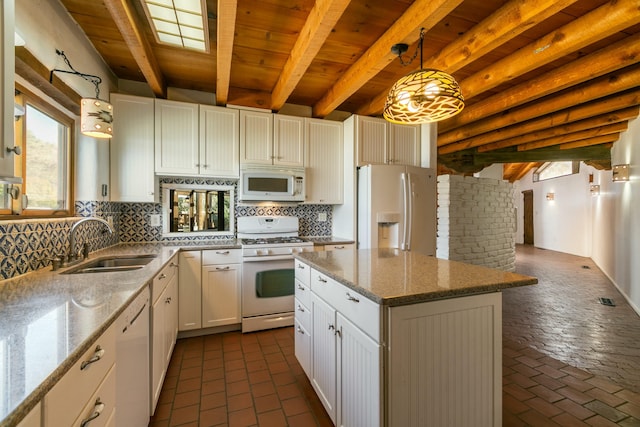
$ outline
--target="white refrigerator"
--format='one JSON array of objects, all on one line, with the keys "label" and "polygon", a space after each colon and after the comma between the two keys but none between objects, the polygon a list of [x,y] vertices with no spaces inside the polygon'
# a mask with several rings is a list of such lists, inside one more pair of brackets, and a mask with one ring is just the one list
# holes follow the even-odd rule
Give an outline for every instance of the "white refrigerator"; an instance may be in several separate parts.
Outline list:
[{"label": "white refrigerator", "polygon": [[395,248],[408,251],[414,251],[433,256],[436,254],[436,208],[437,204],[436,187],[436,172],[432,169],[407,166],[385,165],[367,165],[360,168],[358,174],[358,222],[357,226],[358,248]]}]

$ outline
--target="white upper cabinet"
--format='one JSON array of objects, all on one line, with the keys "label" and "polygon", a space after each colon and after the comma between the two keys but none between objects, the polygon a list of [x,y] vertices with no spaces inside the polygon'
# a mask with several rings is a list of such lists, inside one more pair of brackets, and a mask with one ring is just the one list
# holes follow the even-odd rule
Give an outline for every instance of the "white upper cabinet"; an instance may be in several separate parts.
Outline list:
[{"label": "white upper cabinet", "polygon": [[14,178],[14,153],[6,150],[14,148],[14,122],[13,118],[14,110],[14,53],[14,0],[5,0],[0,5],[2,14],[0,18],[0,33],[3,35],[1,40],[3,52],[6,52],[0,60],[0,96],[2,96],[2,102],[0,106],[0,135],[3,139],[0,143],[0,178]]},{"label": "white upper cabinet", "polygon": [[114,107],[114,119],[118,125],[114,127],[114,135],[110,142],[110,171],[111,201],[124,202],[158,202],[159,194],[154,173],[154,99],[120,94],[111,94],[111,102]]},{"label": "white upper cabinet", "polygon": [[420,127],[416,125],[400,125],[390,123],[383,119],[363,116],[357,116],[356,121],[357,166],[362,166],[368,164],[388,164],[420,166]]},{"label": "white upper cabinet", "polygon": [[200,130],[199,169],[200,175],[235,178],[239,177],[239,110],[221,107],[200,105]]},{"label": "white upper cabinet", "polygon": [[284,165],[300,167],[304,165],[305,125],[305,119],[302,117],[296,117],[280,115],[273,115],[274,124],[273,151],[274,156],[273,161],[273,165]]},{"label": "white upper cabinet", "polygon": [[240,115],[240,163],[258,165],[276,165],[302,167],[304,163],[304,118],[273,114],[269,113],[241,110]]},{"label": "white upper cabinet", "polygon": [[157,99],[155,103],[155,174],[186,175],[197,175],[199,171],[199,134],[198,123],[199,117],[197,104]]},{"label": "white upper cabinet", "polygon": [[323,204],[343,204],[343,124],[339,122],[317,119],[306,119],[305,169],[306,173],[306,203]]}]

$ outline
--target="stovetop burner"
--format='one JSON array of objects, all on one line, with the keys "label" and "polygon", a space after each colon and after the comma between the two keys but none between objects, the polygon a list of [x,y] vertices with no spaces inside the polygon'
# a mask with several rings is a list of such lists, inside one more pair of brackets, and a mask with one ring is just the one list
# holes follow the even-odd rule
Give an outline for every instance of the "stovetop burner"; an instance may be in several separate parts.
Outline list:
[{"label": "stovetop burner", "polygon": [[243,245],[251,246],[256,245],[281,244],[305,243],[305,240],[298,237],[270,237],[268,238],[253,238],[255,239],[245,238],[241,239],[242,246]]}]

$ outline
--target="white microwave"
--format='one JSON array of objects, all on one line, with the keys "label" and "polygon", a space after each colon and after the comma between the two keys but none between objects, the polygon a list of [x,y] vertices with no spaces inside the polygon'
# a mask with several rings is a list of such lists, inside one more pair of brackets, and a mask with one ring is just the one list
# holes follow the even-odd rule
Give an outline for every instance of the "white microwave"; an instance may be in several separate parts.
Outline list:
[{"label": "white microwave", "polygon": [[287,169],[275,168],[247,168],[241,168],[239,187],[239,201],[264,201],[287,202],[303,202],[305,199],[305,173],[304,168],[291,168]]}]

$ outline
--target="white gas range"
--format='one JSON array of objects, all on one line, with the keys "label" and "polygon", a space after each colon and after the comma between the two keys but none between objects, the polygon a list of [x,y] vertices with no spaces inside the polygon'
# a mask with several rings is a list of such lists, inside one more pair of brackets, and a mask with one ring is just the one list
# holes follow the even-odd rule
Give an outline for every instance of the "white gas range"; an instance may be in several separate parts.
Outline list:
[{"label": "white gas range", "polygon": [[246,332],[293,325],[294,317],[294,265],[293,254],[305,251],[313,251],[313,243],[298,237],[298,218],[290,216],[253,216],[237,218],[238,236],[241,240],[243,265],[242,270],[242,331]]}]

